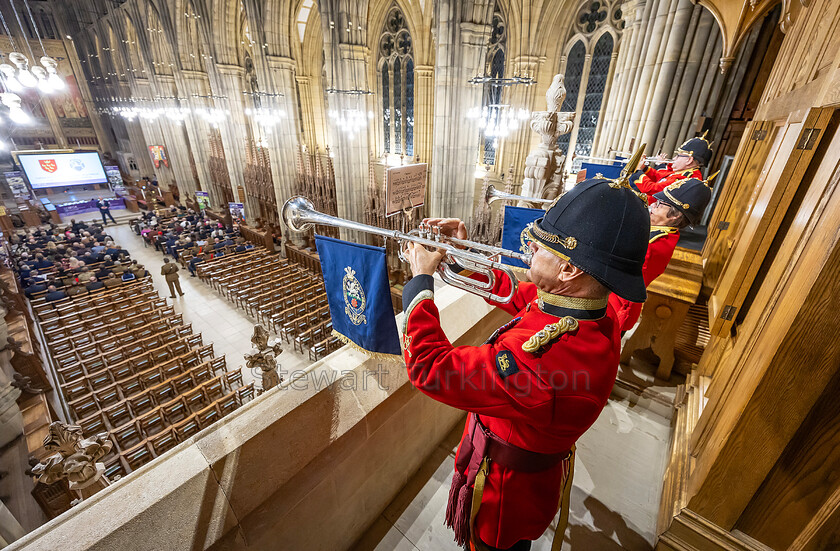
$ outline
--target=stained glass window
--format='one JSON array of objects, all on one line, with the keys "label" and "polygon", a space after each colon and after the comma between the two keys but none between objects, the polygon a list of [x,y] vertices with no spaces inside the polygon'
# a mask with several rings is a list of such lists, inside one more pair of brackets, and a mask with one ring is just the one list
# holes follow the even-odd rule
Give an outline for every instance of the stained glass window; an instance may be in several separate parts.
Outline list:
[{"label": "stained glass window", "polygon": [[[579,117],[579,128],[575,150],[576,156],[587,156],[591,155],[593,143],[607,82],[613,48],[613,36],[606,32],[597,42],[593,51],[587,87],[582,110]],[[573,171],[579,170],[580,162],[576,160],[572,167]]]},{"label": "stained glass window", "polygon": [[382,85],[383,105],[382,117],[383,123],[383,143],[385,152],[413,156],[414,152],[413,134],[414,118],[414,81],[413,42],[404,17],[400,9],[394,4],[388,14],[379,40],[379,67]]},{"label": "stained glass window", "polygon": [[[566,66],[565,79],[566,97],[562,107],[562,112],[576,112],[582,74],[584,66],[586,53],[584,45],[582,41],[577,41],[571,50],[568,56]],[[558,137],[558,147],[564,154],[568,154],[569,141],[571,133],[567,133]]]}]

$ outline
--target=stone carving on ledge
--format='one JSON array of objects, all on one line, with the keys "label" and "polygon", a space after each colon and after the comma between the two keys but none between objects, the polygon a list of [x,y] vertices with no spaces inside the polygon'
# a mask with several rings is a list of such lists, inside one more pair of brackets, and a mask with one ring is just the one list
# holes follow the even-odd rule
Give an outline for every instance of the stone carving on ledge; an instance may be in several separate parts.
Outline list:
[{"label": "stone carving on ledge", "polygon": [[[546,93],[547,111],[532,113],[530,128],[541,136],[541,143],[527,155],[521,194],[526,196],[552,199],[563,191],[565,155],[558,151],[557,140],[559,136],[570,132],[573,128],[575,112],[560,112],[566,96],[563,74],[556,74]],[[525,202],[519,202],[519,206],[530,207],[535,205]]]},{"label": "stone carving on ledge", "polygon": [[49,433],[44,441],[44,448],[49,452],[56,452],[30,470],[43,484],[52,484],[63,479],[68,479],[70,490],[77,491],[81,499],[88,498],[110,483],[104,475],[105,465],[98,461],[110,452],[113,444],[106,433],[101,433],[85,439],[81,427],[56,421],[50,424]]},{"label": "stone carving on ledge", "polygon": [[283,379],[277,374],[277,357],[282,351],[279,340],[269,337],[269,333],[259,324],[254,327],[254,332],[250,340],[254,346],[249,353],[245,354],[244,358],[249,369],[259,368],[261,370],[262,386],[262,392],[266,391],[280,384]]}]

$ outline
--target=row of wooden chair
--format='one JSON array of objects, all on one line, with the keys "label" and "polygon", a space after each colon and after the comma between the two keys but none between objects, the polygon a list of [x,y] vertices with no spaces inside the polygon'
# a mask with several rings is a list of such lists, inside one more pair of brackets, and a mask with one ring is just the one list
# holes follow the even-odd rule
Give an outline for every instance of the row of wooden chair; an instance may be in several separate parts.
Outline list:
[{"label": "row of wooden chair", "polygon": [[316,361],[343,346],[345,344],[337,337],[331,335],[316,343],[309,347],[309,359],[312,361]]},{"label": "row of wooden chair", "polygon": [[244,283],[261,278],[266,278],[270,275],[279,275],[289,267],[288,262],[276,255],[273,255],[247,263],[244,263],[231,270],[228,274],[221,276],[215,275],[211,277],[211,285],[223,294],[227,296],[227,289],[232,286],[237,287],[236,283]]},{"label": "row of wooden chair", "polygon": [[[105,367],[112,367],[126,359],[132,358],[137,355],[156,350],[174,344],[180,340],[186,340],[189,349],[201,344],[201,334],[191,334],[191,327],[171,327],[160,333],[156,333],[155,328],[147,326],[136,329],[127,339],[109,339],[96,343],[87,344],[79,348],[72,349],[59,355],[54,355],[54,360],[58,370],[62,370],[79,365],[83,365],[87,374],[98,370],[100,363]],[[98,366],[92,369],[91,365]]]},{"label": "row of wooden chair", "polygon": [[102,289],[98,294],[79,295],[58,301],[33,305],[33,309],[40,319],[50,319],[67,312],[74,312],[82,310],[92,305],[101,305],[137,296],[147,291],[155,291],[151,278],[144,278],[139,280],[135,279],[122,286],[109,289]]},{"label": "row of wooden chair", "polygon": [[296,281],[300,280],[304,273],[300,268],[290,263],[288,270],[284,270],[281,274],[261,282],[260,285],[244,286],[237,290],[233,290],[229,292],[228,297],[236,306],[244,309],[250,313],[251,309],[257,306],[265,300],[271,298],[277,294],[285,292],[284,287]]},{"label": "row of wooden chair", "polygon": [[319,322],[315,325],[295,336],[293,340],[293,348],[303,353],[314,344],[326,340],[332,333],[332,321],[328,319]]},{"label": "row of wooden chair", "polygon": [[93,342],[111,337],[119,337],[128,335],[132,330],[151,325],[160,320],[167,320],[170,326],[180,325],[182,314],[175,314],[173,306],[156,307],[153,303],[151,308],[139,305],[119,313],[106,316],[102,319],[88,321],[82,321],[55,328],[45,333],[45,338],[50,349],[55,352],[60,352],[62,348],[67,346],[65,341],[70,341],[72,347],[77,348]]},{"label": "row of wooden chair", "polygon": [[218,420],[236,410],[254,397],[254,383],[253,382],[223,396],[197,412],[191,414],[175,424],[151,437],[144,439],[128,450],[105,458],[106,476],[112,481],[118,477],[124,476],[137,469],[203,430]]},{"label": "row of wooden chair", "polygon": [[330,319],[330,314],[328,304],[318,309],[307,313],[288,322],[281,327],[279,333],[285,342],[291,342],[299,335],[316,326],[325,321]]},{"label": "row of wooden chair", "polygon": [[224,276],[243,262],[249,262],[253,259],[264,258],[269,255],[268,251],[264,249],[252,249],[252,250],[241,253],[212,258],[196,265],[196,272],[200,279],[205,280],[217,276]]},{"label": "row of wooden chair", "polygon": [[[183,356],[174,362],[170,362],[165,366],[154,366],[136,373],[125,373],[126,377],[116,378],[119,374],[111,372],[103,374],[102,379],[92,379],[89,387],[80,382],[67,385],[65,394],[68,398],[68,404],[76,419],[82,419],[97,411],[101,411],[114,406],[119,403],[139,399],[138,396],[147,395],[159,402],[168,400],[170,395],[178,395],[192,387],[211,377],[214,372],[223,372],[226,366],[225,357],[213,358],[211,344]],[[85,389],[92,388],[91,392],[84,394]]]},{"label": "row of wooden chair", "polygon": [[290,308],[295,307],[306,302],[315,302],[314,306],[318,306],[317,300],[322,300],[321,304],[325,303],[325,290],[321,281],[313,281],[308,279],[296,282],[289,285],[285,288],[283,294],[259,306],[256,310],[256,317],[259,322],[267,325],[271,323],[271,318],[276,314],[281,313]]},{"label": "row of wooden chair", "polygon": [[58,324],[74,323],[83,319],[94,319],[99,315],[128,308],[135,304],[151,301],[160,298],[155,289],[151,288],[136,294],[122,298],[107,298],[99,304],[90,304],[74,306],[72,304],[67,308],[59,310],[52,310],[41,314],[39,319],[47,328],[51,328]]},{"label": "row of wooden chair", "polygon": [[297,318],[302,318],[308,313],[321,308],[326,304],[326,293],[319,293],[308,299],[301,300],[276,313],[272,314],[269,318],[268,325],[276,332],[280,331],[286,324],[294,323]]}]

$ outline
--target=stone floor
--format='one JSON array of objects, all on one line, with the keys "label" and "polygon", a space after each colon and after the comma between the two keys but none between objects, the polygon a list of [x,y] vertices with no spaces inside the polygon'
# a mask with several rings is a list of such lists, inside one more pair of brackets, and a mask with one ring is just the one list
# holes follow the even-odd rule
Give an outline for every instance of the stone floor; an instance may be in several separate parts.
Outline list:
[{"label": "stone floor", "polygon": [[[125,224],[107,226],[106,230],[112,237],[152,274],[155,287],[161,296],[174,305],[175,311],[183,314],[185,324],[192,324],[193,331],[202,334],[205,344],[213,343],[216,357],[225,354],[229,370],[244,364],[243,355],[251,349],[250,340],[256,320],[247,315],[243,310],[237,308],[221,294],[195,276],[191,278],[186,270],[182,269],[180,281],[184,296],[173,299],[168,298],[169,292],[164,277],[160,275],[163,255],[152,247],[144,247],[144,241]],[[305,367],[311,363],[308,358],[294,351],[291,345],[284,345],[279,360],[281,370],[290,372]],[[254,379],[253,375],[246,369],[242,369],[246,384]]]},{"label": "stone floor", "polygon": [[[579,439],[569,524],[562,549],[594,551],[628,550],[633,551],[651,550],[654,542],[655,528],[670,437],[670,420],[622,399],[611,399],[595,424]],[[454,456],[460,434],[459,427],[437,450],[424,466],[382,514],[368,532],[353,548],[362,551],[418,550],[423,551],[460,551],[452,539],[452,532],[443,525]],[[553,526],[531,547],[535,551],[550,551],[553,535]]]}]

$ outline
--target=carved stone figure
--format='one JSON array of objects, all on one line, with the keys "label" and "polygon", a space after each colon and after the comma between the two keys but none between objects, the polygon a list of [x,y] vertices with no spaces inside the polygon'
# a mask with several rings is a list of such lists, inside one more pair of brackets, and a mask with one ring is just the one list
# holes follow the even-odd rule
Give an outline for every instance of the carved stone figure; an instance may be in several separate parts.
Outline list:
[{"label": "carved stone figure", "polygon": [[51,423],[48,434],[44,441],[44,447],[47,451],[56,452],[30,470],[43,484],[52,484],[62,479],[67,479],[71,490],[78,491],[82,499],[89,497],[108,485],[108,479],[104,477],[105,465],[98,461],[109,453],[113,445],[106,432],[84,439],[81,427],[56,421]]},{"label": "carved stone figure", "polygon": [[276,372],[277,367],[276,358],[282,351],[279,341],[275,338],[270,338],[269,333],[259,324],[255,326],[251,341],[254,346],[249,353],[244,355],[247,367],[251,369],[258,368],[262,371],[262,390],[265,391],[280,384],[283,379]]},{"label": "carved stone figure", "polygon": [[[529,197],[553,198],[563,190],[565,155],[559,152],[557,146],[557,138],[561,135],[569,133],[573,129],[574,112],[560,112],[566,96],[563,74],[556,74],[546,93],[547,111],[533,112],[530,124],[531,129],[541,136],[541,143],[527,155],[521,194]],[[525,202],[520,202],[520,206],[534,206]]]}]

